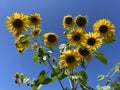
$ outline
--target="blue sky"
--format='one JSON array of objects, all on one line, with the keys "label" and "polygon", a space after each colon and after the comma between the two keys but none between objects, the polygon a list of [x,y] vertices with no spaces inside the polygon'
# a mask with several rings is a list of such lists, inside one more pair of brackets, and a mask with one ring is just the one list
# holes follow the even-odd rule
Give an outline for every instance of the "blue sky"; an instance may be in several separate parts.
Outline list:
[{"label": "blue sky", "polygon": [[[24,56],[20,56],[22,55],[17,51],[15,46],[14,43],[14,38],[11,33],[7,30],[5,23],[6,19],[6,16],[10,16],[15,12],[23,12],[24,14],[39,13],[43,19],[42,20],[42,24],[41,26],[42,32],[54,32],[60,36],[61,36],[64,30],[62,26],[62,21],[64,16],[70,14],[74,17],[78,15],[79,14],[88,16],[89,22],[87,25],[86,30],[88,31],[92,31],[92,26],[95,21],[100,19],[102,18],[106,18],[110,20],[115,26],[116,32],[116,40],[117,41],[112,44],[109,45],[103,44],[103,46],[98,50],[104,53],[108,58],[108,62],[109,62],[108,66],[104,65],[100,62],[94,58],[93,59],[90,63],[87,69],[87,73],[89,78],[88,81],[88,85],[93,86],[91,87],[95,88],[98,82],[97,81],[97,76],[100,74],[106,74],[112,66],[113,68],[115,64],[115,63],[119,61],[120,55],[119,56],[120,42],[120,10],[119,12],[120,4],[119,6],[120,0],[24,0],[26,1],[20,0],[16,0],[12,1],[8,0],[1,0],[0,3],[0,31],[0,58],[0,90],[30,90],[30,88],[25,85],[21,85],[20,87],[15,84],[14,81],[13,77],[16,72],[21,72],[25,74],[28,74],[31,78],[35,78],[40,73],[38,72],[46,67],[41,66],[38,64],[34,64],[32,59],[32,55],[33,53],[29,51],[26,51]],[[55,83],[48,85],[42,87],[41,90],[61,90],[61,88],[58,82],[55,82]],[[66,81],[65,86],[68,84],[66,80],[63,81]]]}]

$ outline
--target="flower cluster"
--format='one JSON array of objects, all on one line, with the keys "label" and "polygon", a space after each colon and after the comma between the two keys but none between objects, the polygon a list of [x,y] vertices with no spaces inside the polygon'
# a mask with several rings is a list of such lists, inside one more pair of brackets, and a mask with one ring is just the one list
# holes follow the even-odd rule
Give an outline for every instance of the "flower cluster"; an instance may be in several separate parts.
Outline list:
[{"label": "flower cluster", "polygon": [[[16,12],[12,16],[8,16],[6,22],[7,27],[10,32],[12,33],[15,38],[15,43],[17,50],[21,53],[29,48],[35,51],[33,58],[34,63],[46,64],[50,66],[51,68],[51,75],[47,76],[49,71],[46,72],[45,70],[41,71],[37,79],[33,80],[30,80],[26,75],[22,74],[16,73],[14,77],[15,81],[18,85],[22,83],[24,83],[29,84],[32,88],[32,90],[38,90],[42,84],[43,85],[48,84],[55,81],[56,80],[58,80],[63,90],[69,90],[64,88],[61,81],[62,79],[67,77],[70,81],[71,85],[71,90],[77,90],[79,84],[83,90],[93,90],[91,87],[87,86],[87,81],[88,77],[87,76],[86,71],[85,71],[88,65],[85,63],[87,63],[91,60],[93,56],[100,61],[105,64],[107,64],[107,59],[105,55],[100,52],[98,52],[98,50],[101,46],[104,43],[109,44],[107,43],[111,43],[116,40],[115,39],[115,27],[110,21],[110,20],[104,18],[96,21],[93,25],[93,32],[89,32],[85,31],[88,20],[87,16],[77,15],[74,20],[71,15],[64,16],[63,21],[63,28],[65,28],[65,30],[63,33],[65,37],[66,39],[67,37],[67,43],[64,43],[59,45],[59,49],[60,53],[58,53],[59,57],[55,56],[51,57],[51,53],[56,55],[56,52],[54,52],[54,48],[52,48],[58,44],[58,35],[57,35],[53,32],[43,33],[40,27],[41,25],[41,21],[42,19],[39,13],[37,13],[26,15],[25,14]],[[40,36],[44,38],[43,42],[44,44],[43,46],[39,41]],[[81,66],[81,70],[76,71],[77,66]]]},{"label": "flower cluster", "polygon": [[93,24],[93,32],[87,32],[85,31],[85,27],[88,21],[88,20],[87,16],[77,15],[74,20],[71,15],[66,15],[68,16],[64,16],[63,22],[63,26],[66,30],[65,29],[64,35],[67,37],[68,41],[68,42],[65,48],[68,48],[62,52],[60,56],[60,66],[64,68],[71,69],[75,69],[73,68],[81,63],[81,62],[86,61],[90,61],[92,59],[92,55],[98,50],[103,43],[103,42],[108,43],[112,43],[115,39],[115,29],[114,25],[109,21],[111,20],[105,19],[101,19],[97,21]]},{"label": "flower cluster", "polygon": [[[29,47],[30,47],[31,41],[30,39],[33,38],[35,41],[38,36],[43,36],[44,38],[44,44],[50,47],[57,45],[58,38],[56,34],[52,32],[48,33],[46,33],[42,34],[41,32],[42,30],[40,28],[42,18],[41,17],[39,13],[37,13],[26,15],[25,14],[16,12],[17,13],[15,13],[11,16],[7,16],[6,24],[9,31],[12,32],[12,33],[15,38],[15,43],[16,47],[19,52],[22,52]],[[40,45],[38,44],[40,43],[36,42],[32,44],[31,47],[33,49],[37,48]]]}]

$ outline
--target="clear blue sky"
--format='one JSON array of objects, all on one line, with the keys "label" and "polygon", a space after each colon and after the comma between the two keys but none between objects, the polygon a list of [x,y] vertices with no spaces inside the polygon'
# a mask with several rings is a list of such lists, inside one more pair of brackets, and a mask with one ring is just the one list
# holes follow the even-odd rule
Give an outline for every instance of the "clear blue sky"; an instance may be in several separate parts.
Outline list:
[{"label": "clear blue sky", "polygon": [[[21,85],[20,87],[15,84],[14,81],[13,77],[16,72],[21,72],[25,74],[27,74],[32,78],[36,78],[39,73],[40,70],[44,68],[45,67],[38,65],[40,64],[34,64],[32,58],[32,54],[30,51],[26,51],[24,56],[21,56],[16,49],[15,45],[14,44],[14,38],[13,38],[11,33],[6,29],[5,20],[6,22],[6,16],[10,16],[15,12],[23,12],[24,14],[39,13],[41,14],[42,20],[42,24],[41,28],[44,32],[48,32],[52,31],[61,36],[64,30],[62,26],[62,21],[64,16],[68,14],[70,14],[74,17],[78,15],[78,14],[87,15],[89,19],[86,30],[91,31],[92,31],[92,25],[95,21],[100,19],[101,18],[106,18],[110,20],[115,26],[116,32],[116,40],[117,41],[112,44],[108,45],[104,45],[98,50],[104,53],[108,58],[108,62],[109,62],[108,66],[103,65],[103,64],[94,58],[93,59],[90,63],[87,69],[87,73],[89,78],[88,81],[88,85],[93,86],[91,87],[95,88],[98,82],[97,81],[97,76],[100,74],[106,74],[112,66],[113,68],[115,64],[115,63],[119,61],[120,57],[120,10],[119,12],[120,6],[120,0],[12,0],[1,0],[0,3],[0,54],[0,90],[30,90],[30,88],[25,85]],[[61,90],[61,88],[57,81],[56,83],[51,84],[42,87],[41,90]],[[67,84],[69,83],[63,83],[67,85]]]}]

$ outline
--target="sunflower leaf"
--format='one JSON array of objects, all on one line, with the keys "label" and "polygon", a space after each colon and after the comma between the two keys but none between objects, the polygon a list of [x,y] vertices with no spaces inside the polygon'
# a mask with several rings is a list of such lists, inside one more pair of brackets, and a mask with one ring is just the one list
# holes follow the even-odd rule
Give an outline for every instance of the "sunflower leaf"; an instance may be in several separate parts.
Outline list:
[{"label": "sunflower leaf", "polygon": [[30,39],[30,35],[25,35],[25,37],[21,39],[20,40],[21,43],[23,43]]},{"label": "sunflower leaf", "polygon": [[100,52],[96,52],[95,54],[95,58],[99,60],[101,62],[106,65],[108,64],[107,58],[104,54]]},{"label": "sunflower leaf", "polygon": [[39,53],[35,53],[32,58],[33,58],[33,60],[35,64],[38,63],[39,63],[39,56],[38,58]]},{"label": "sunflower leaf", "polygon": [[96,78],[99,80],[103,80],[105,77],[105,75],[100,75]]}]

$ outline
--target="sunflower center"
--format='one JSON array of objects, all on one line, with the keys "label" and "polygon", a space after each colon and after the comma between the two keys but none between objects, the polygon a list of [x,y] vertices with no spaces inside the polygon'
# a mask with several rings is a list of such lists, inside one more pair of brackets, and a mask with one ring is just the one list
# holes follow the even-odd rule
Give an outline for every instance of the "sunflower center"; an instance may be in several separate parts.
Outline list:
[{"label": "sunflower center", "polygon": [[102,27],[101,25],[99,29],[100,33],[106,33],[108,31],[108,27],[106,25],[102,25]]},{"label": "sunflower center", "polygon": [[67,24],[71,24],[73,21],[71,17],[67,17],[65,20],[66,25]]},{"label": "sunflower center", "polygon": [[35,17],[32,17],[31,20],[32,23],[35,23],[39,20]]},{"label": "sunflower center", "polygon": [[36,30],[37,31],[34,31],[35,36],[36,35],[40,32]]},{"label": "sunflower center", "polygon": [[86,23],[87,22],[85,18],[83,17],[78,17],[76,21],[76,24],[79,26],[84,26]]},{"label": "sunflower center", "polygon": [[48,38],[47,38],[49,42],[53,43],[54,42],[56,41],[56,36],[54,35],[48,35]]},{"label": "sunflower center", "polygon": [[72,63],[75,61],[75,57],[73,55],[69,55],[68,57],[67,55],[66,62],[71,64]]},{"label": "sunflower center", "polygon": [[81,37],[79,33],[77,33],[71,37],[74,39],[72,40],[76,41],[80,40]]},{"label": "sunflower center", "polygon": [[80,47],[79,52],[82,56],[86,56],[89,55],[89,51],[86,49],[81,49]]},{"label": "sunflower center", "polygon": [[12,22],[14,23],[12,23],[15,28],[19,28],[23,25],[23,21],[21,19],[17,19]]},{"label": "sunflower center", "polygon": [[97,41],[93,38],[89,38],[87,42],[88,45],[94,45],[96,42]]}]

